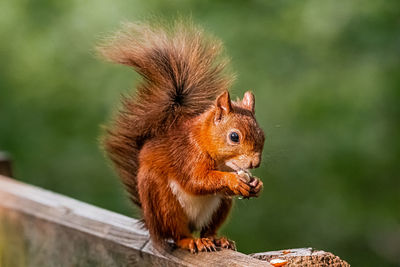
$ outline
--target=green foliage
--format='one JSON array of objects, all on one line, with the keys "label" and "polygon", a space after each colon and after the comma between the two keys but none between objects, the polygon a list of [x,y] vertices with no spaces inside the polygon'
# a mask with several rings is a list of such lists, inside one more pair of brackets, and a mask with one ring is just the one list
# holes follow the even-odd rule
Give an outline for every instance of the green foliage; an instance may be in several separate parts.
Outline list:
[{"label": "green foliage", "polygon": [[120,94],[130,92],[138,78],[130,69],[103,63],[94,56],[93,47],[101,36],[117,28],[122,20],[141,20],[150,16],[163,16],[171,19],[177,15],[192,16],[194,21],[224,40],[238,78],[232,95],[240,95],[249,88],[255,92],[257,116],[267,135],[263,164],[255,173],[264,180],[264,194],[257,200],[239,200],[224,233],[236,240],[240,251],[251,252],[309,246],[331,251],[357,266],[399,265],[400,199],[399,161],[400,157],[400,57],[400,2],[396,1],[228,1],[111,1],[103,1],[7,0],[0,2],[0,59],[0,149],[9,151],[14,157],[16,176],[20,179],[128,215],[134,213],[117,179],[99,148],[100,125],[106,123],[118,106]]}]

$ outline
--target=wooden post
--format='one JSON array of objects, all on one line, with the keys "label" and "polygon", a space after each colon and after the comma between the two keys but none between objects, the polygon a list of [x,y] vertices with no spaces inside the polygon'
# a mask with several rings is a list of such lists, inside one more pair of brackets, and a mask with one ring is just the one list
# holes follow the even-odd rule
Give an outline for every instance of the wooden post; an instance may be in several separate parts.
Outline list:
[{"label": "wooden post", "polygon": [[[139,221],[36,187],[22,183],[0,175],[0,266],[127,266],[270,266],[284,266],[275,264],[274,259],[289,259],[285,266],[329,266],[325,264],[310,264],[318,261],[308,261],[294,250],[290,252],[272,252],[272,258],[268,255],[256,254],[250,256],[230,250],[225,250],[209,253],[201,253],[194,255],[179,249],[164,251],[156,250],[152,245],[147,231],[143,229]],[[349,266],[337,264],[333,266]]]},{"label": "wooden post", "polygon": [[0,175],[9,176],[7,177],[12,177],[11,159],[10,158],[7,153],[0,151]]}]

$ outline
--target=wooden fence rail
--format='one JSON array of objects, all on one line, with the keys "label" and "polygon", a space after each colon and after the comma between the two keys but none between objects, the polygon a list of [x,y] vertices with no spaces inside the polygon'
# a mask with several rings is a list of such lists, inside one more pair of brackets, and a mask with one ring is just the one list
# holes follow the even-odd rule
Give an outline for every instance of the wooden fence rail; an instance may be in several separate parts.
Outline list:
[{"label": "wooden fence rail", "polygon": [[142,229],[137,220],[96,207],[34,186],[28,185],[0,175],[0,267],[37,266],[209,266],[273,266],[269,262],[275,258],[285,259],[289,262],[284,266],[350,266],[345,262],[330,253],[306,249],[258,253],[251,256],[229,250],[194,255],[178,249],[171,251],[158,251],[153,248],[149,239],[148,232]]}]

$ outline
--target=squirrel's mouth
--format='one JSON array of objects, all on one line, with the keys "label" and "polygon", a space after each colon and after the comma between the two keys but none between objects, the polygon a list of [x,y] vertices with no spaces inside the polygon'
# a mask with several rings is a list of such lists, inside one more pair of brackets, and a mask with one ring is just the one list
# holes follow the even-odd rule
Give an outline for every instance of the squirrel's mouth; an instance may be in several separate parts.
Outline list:
[{"label": "squirrel's mouth", "polygon": [[249,169],[242,168],[232,161],[226,161],[225,164],[228,167],[245,179],[246,181],[250,181],[253,176],[249,170]]}]

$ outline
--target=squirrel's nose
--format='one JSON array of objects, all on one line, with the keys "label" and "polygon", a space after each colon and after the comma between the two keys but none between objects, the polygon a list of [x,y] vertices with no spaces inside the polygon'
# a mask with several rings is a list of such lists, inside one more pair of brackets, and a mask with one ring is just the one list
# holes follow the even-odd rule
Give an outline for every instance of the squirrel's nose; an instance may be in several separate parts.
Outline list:
[{"label": "squirrel's nose", "polygon": [[251,160],[250,164],[250,168],[258,168],[260,165],[260,156],[258,155],[256,156]]}]

